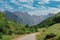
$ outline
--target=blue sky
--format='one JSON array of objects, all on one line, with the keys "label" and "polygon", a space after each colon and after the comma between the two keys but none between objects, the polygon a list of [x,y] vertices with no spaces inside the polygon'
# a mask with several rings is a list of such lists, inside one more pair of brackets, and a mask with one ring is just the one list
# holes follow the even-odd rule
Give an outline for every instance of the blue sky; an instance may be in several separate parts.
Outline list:
[{"label": "blue sky", "polygon": [[5,11],[3,10],[16,11],[20,11],[27,12],[32,15],[45,15],[49,13],[55,13],[60,12],[60,0],[0,0],[0,10]]}]

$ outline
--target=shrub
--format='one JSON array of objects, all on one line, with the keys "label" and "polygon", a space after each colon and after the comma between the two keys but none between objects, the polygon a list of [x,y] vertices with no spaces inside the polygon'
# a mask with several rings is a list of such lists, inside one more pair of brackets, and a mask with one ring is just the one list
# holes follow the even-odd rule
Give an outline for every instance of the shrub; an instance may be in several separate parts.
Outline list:
[{"label": "shrub", "polygon": [[56,37],[56,35],[52,33],[48,34],[47,34],[44,40],[49,39]]},{"label": "shrub", "polygon": [[60,40],[60,36],[56,39],[59,40]]}]

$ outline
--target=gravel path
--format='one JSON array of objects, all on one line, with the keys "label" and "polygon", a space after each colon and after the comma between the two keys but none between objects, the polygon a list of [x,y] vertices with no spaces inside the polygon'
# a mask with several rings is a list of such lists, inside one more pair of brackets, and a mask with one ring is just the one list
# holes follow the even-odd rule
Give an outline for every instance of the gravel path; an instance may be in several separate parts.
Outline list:
[{"label": "gravel path", "polygon": [[36,40],[36,35],[39,33],[32,33],[34,34],[29,34],[19,38],[19,37],[14,40]]}]

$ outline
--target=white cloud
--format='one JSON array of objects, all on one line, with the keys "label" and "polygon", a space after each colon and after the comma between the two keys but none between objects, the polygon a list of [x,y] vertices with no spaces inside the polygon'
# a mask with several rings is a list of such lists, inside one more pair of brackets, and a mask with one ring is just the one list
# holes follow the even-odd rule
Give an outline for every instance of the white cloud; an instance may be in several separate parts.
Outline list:
[{"label": "white cloud", "polygon": [[[32,13],[33,16],[35,14],[35,15],[46,14],[46,13],[57,13],[57,12],[60,12],[60,5],[58,5],[58,8],[52,8],[52,7],[48,7],[48,10],[47,7],[45,7],[44,5],[39,5],[39,4],[45,4],[45,3],[49,3],[49,1],[60,1],[60,0],[36,0],[36,1],[38,1],[38,4],[36,4],[37,7],[35,7],[33,6],[34,4],[33,4],[35,0],[10,0],[10,2],[14,3],[20,7],[23,6],[23,9],[25,6],[27,8],[33,10],[32,12],[29,13]],[[6,4],[3,5],[4,6],[4,8],[10,9],[10,10],[13,9],[10,5]],[[21,4],[22,2],[27,4]],[[2,0],[0,0],[0,2],[3,2]],[[37,8],[38,7],[38,8]],[[1,9],[1,8],[0,8]],[[18,10],[18,9],[17,9]],[[21,10],[21,9],[20,10]]]},{"label": "white cloud", "polygon": [[21,2],[27,2],[29,0],[18,0]]},{"label": "white cloud", "polygon": [[60,8],[53,8],[49,7],[48,10],[49,13],[55,13],[60,12]]},{"label": "white cloud", "polygon": [[15,0],[11,0],[9,1],[15,3],[17,1]]},{"label": "white cloud", "polygon": [[16,5],[20,5],[19,0],[10,0],[10,2],[16,4]]},{"label": "white cloud", "polygon": [[32,12],[31,12],[28,14],[35,15],[45,15],[49,13],[45,10],[37,10]]},{"label": "white cloud", "polygon": [[8,5],[9,4],[0,5],[4,8],[7,9],[12,9],[12,6]]},{"label": "white cloud", "polygon": [[33,10],[37,10],[39,8],[34,7],[31,5],[24,4],[21,6],[23,6],[27,8]]},{"label": "white cloud", "polygon": [[60,1],[60,0],[49,0],[52,1]]},{"label": "white cloud", "polygon": [[33,0],[18,0],[21,2],[33,2]]},{"label": "white cloud", "polygon": [[60,8],[56,8],[48,7],[48,9],[44,8],[46,9],[40,10],[36,10],[29,13],[29,14],[34,15],[48,15],[46,14],[51,13],[55,14],[59,12],[60,12]]},{"label": "white cloud", "polygon": [[18,5],[21,3],[26,3],[30,4],[33,3],[33,0],[11,0],[9,1]]},{"label": "white cloud", "polygon": [[[34,2],[35,0],[9,0],[12,2],[20,1],[21,2]],[[37,0],[35,1],[39,1],[41,3],[48,3],[49,0]]]},{"label": "white cloud", "polygon": [[[32,10],[38,9],[37,8],[32,6],[32,4],[33,0],[24,0],[26,1],[22,0],[16,1],[13,0],[13,2],[11,1],[13,3],[14,3],[20,7],[22,6]],[[27,2],[27,4],[22,4],[19,2]]]},{"label": "white cloud", "polygon": [[49,0],[38,0],[39,2],[38,3],[40,4],[49,3]]},{"label": "white cloud", "polygon": [[[43,8],[44,10],[44,7],[37,4],[37,6],[41,7],[39,8],[37,8],[32,6],[34,1],[35,0],[11,0],[11,2],[16,4],[17,5],[25,7],[32,10],[42,9]],[[41,4],[48,3],[50,1],[48,0],[38,0],[38,3]],[[26,2],[28,4],[21,4],[21,2]]]},{"label": "white cloud", "polygon": [[11,9],[11,6],[10,6],[6,4],[4,5],[6,9],[7,8]]},{"label": "white cloud", "polygon": [[23,4],[25,5],[21,5],[23,6],[33,10],[34,8],[34,7],[29,5]]},{"label": "white cloud", "polygon": [[1,11],[4,11],[4,9],[2,8],[0,8]]},{"label": "white cloud", "polygon": [[60,5],[57,5],[57,8],[60,8]]}]

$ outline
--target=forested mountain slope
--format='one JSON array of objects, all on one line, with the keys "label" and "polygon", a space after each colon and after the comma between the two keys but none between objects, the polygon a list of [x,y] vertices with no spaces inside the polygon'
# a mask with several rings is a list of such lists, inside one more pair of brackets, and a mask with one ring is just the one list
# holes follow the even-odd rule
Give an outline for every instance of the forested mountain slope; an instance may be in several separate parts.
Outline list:
[{"label": "forested mountain slope", "polygon": [[35,28],[37,26],[39,28],[48,27],[56,23],[60,23],[60,12],[56,14],[57,15],[52,16],[49,18],[48,18],[42,22],[36,25],[35,24]]},{"label": "forested mountain slope", "polygon": [[16,21],[16,23],[19,23],[24,25],[28,24],[28,25],[32,26],[37,24],[50,17],[54,15],[55,14],[50,13],[47,15],[42,15],[38,16],[34,15],[31,15],[26,12],[22,12],[16,11],[12,12],[8,11],[4,11],[4,15],[5,14],[7,19],[11,21]]}]

